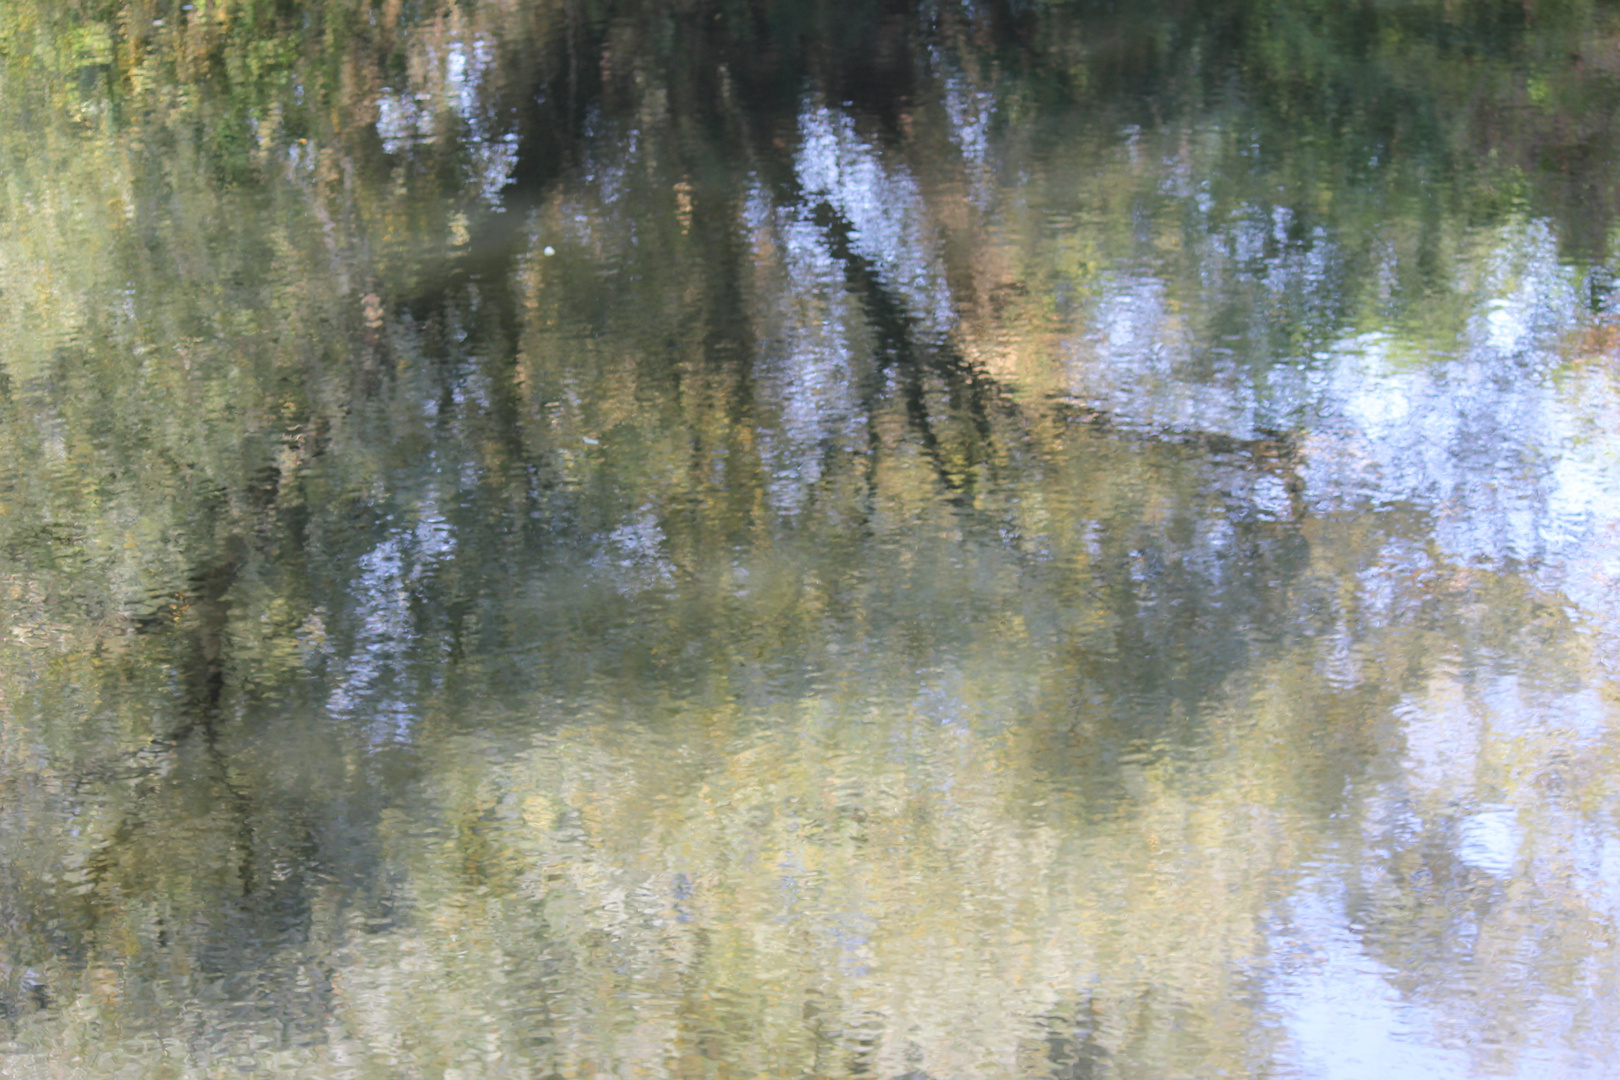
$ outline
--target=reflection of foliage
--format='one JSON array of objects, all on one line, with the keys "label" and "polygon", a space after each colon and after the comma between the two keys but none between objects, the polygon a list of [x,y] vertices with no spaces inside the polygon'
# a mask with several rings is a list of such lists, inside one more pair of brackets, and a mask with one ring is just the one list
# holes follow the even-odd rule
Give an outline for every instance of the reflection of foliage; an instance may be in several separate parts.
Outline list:
[{"label": "reflection of foliage", "polygon": [[[1599,252],[1614,191],[1598,177],[1613,106],[1601,8],[1253,3],[1106,15],[1092,5],[722,4],[226,3],[7,3],[0,12],[0,289],[6,339],[0,398],[0,595],[13,636],[0,645],[0,805],[22,853],[0,876],[0,904],[23,914],[0,962],[0,1001],[26,1046],[49,1045],[48,1002],[90,1043],[96,1010],[127,1017],[126,1052],[182,1011],[216,1010],[189,1052],[205,1063],[276,1031],[292,1069],[323,1069],[312,1044],[390,1069],[675,1061],[693,1073],[707,1054],[772,1074],[913,1069],[905,1039],[968,1072],[990,1044],[1035,1074],[1078,1076],[1178,1057],[1238,1073],[1269,1050],[1240,961],[1265,948],[1255,915],[1277,903],[1354,786],[1391,770],[1384,716],[1455,642],[1507,652],[1523,625],[1541,627],[1548,671],[1585,664],[1571,633],[1516,576],[1432,565],[1421,611],[1366,615],[1362,581],[1398,547],[1429,544],[1421,512],[1342,520],[1309,517],[1299,493],[1300,433],[1241,438],[1145,425],[1069,402],[1058,355],[1109,272],[1144,264],[1168,282],[1164,304],[1198,341],[1235,341],[1252,379],[1357,325],[1398,324],[1409,341],[1455,341],[1475,300],[1453,273],[1484,223],[1588,185],[1556,214],[1567,250]],[[941,327],[828,193],[803,190],[794,155],[808,102],[842,102],[879,168],[916,177],[915,236],[955,320]],[[1353,899],[1396,927],[1374,946],[1397,963],[1444,936],[1471,878],[1427,838],[1395,851],[1400,876]],[[970,194],[975,177],[948,95],[982,93],[1028,212],[1090,216],[1086,229],[1008,228]],[[795,435],[781,367],[793,334],[824,348],[837,331],[849,393]],[[1342,626],[1376,671],[1351,690],[1316,679],[1318,637]],[[1493,930],[1505,944],[1527,932],[1533,897],[1503,898]],[[1253,250],[1217,266],[1211,234]],[[884,1027],[909,1011],[934,1025],[910,1035]],[[1578,976],[1555,966],[1534,977],[1568,991]],[[793,262],[795,244],[826,256],[814,273]],[[1098,985],[1054,987],[1085,967]]]}]

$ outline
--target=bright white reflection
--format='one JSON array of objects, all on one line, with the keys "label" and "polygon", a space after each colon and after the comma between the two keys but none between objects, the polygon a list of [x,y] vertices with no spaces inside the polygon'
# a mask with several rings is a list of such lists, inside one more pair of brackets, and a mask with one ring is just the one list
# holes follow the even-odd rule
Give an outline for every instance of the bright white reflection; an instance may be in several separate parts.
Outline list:
[{"label": "bright white reflection", "polygon": [[1459,824],[1460,842],[1457,850],[1459,859],[1467,865],[1499,877],[1506,877],[1513,873],[1523,835],[1514,808],[1509,806],[1491,806],[1469,816]]},{"label": "bright white reflection", "polygon": [[[1476,299],[1458,352],[1445,354],[1415,346],[1390,330],[1355,331],[1300,361],[1277,361],[1257,372],[1216,350],[1196,365],[1185,299],[1171,303],[1168,282],[1136,270],[1103,277],[1083,332],[1069,340],[1070,392],[1128,426],[1163,432],[1194,431],[1248,439],[1265,430],[1304,429],[1306,497],[1319,512],[1353,504],[1416,503],[1434,515],[1436,535],[1446,556],[1460,562],[1533,563],[1546,586],[1563,589],[1605,623],[1620,562],[1620,433],[1602,421],[1620,408],[1613,380],[1561,370],[1560,340],[1585,319],[1576,271],[1557,261],[1555,240],[1544,221],[1524,220],[1501,227],[1465,267],[1459,289]],[[1256,258],[1277,226],[1262,231],[1257,215],[1241,215],[1212,240],[1214,261]],[[1266,271],[1277,288],[1309,290],[1323,285],[1327,243],[1316,243],[1316,255],[1280,260]]]},{"label": "bright white reflection", "polygon": [[753,317],[764,354],[760,357],[762,397],[774,402],[779,418],[776,424],[762,425],[759,435],[763,456],[769,468],[768,491],[778,512],[796,512],[821,476],[825,449],[853,447],[861,429],[852,361],[851,329],[860,325],[858,308],[844,287],[844,269],[828,251],[820,230],[794,213],[773,206],[766,193],[756,187],[745,204],[745,222],[757,253]]},{"label": "bright white reflection", "polygon": [[1393,983],[1399,972],[1367,955],[1348,925],[1341,903],[1323,883],[1309,883],[1291,899],[1286,919],[1272,934],[1271,946],[1279,973],[1271,988],[1273,1004],[1285,1014],[1287,1043],[1277,1057],[1281,1075],[1319,1080],[1459,1080],[1475,1076],[1466,1051],[1440,1044],[1433,1019],[1425,1007],[1405,998]]},{"label": "bright white reflection", "polygon": [[435,132],[432,111],[429,107],[432,97],[426,93],[397,93],[385,89],[377,99],[378,115],[376,127],[385,151],[392,155],[401,153],[416,142],[430,140]]},{"label": "bright white reflection", "polygon": [[825,199],[848,221],[853,230],[852,245],[859,254],[872,261],[888,285],[903,296],[911,313],[930,336],[941,336],[953,326],[952,302],[940,260],[931,241],[931,215],[914,178],[903,167],[883,161],[876,149],[860,137],[851,118],[821,104],[808,103],[799,116],[801,142],[796,162],[799,183],[808,200]]},{"label": "bright white reflection", "polygon": [[498,204],[501,190],[510,182],[517,160],[518,135],[514,132],[496,134],[480,105],[481,87],[493,68],[494,52],[492,44],[482,36],[466,41],[453,41],[443,52],[427,49],[421,69],[411,81],[415,89],[397,92],[386,88],[378,95],[376,129],[386,152],[396,156],[415,145],[433,140],[441,130],[435,114],[450,113],[459,123],[459,131],[479,193],[491,204]]},{"label": "bright white reflection", "polygon": [[449,524],[431,502],[418,508],[413,525],[399,527],[359,560],[358,575],[350,591],[355,600],[353,645],[347,650],[326,704],[333,717],[365,717],[372,745],[409,741],[415,720],[416,687],[407,685],[410,655],[420,637],[411,610],[411,595],[421,578],[455,551],[455,537]]}]

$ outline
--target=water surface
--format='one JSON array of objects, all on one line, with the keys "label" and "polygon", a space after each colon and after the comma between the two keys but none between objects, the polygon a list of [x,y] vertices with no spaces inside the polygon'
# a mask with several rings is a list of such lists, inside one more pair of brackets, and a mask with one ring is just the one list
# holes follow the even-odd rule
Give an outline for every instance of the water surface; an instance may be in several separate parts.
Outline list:
[{"label": "water surface", "polygon": [[1615,294],[1620,15],[1609,3],[839,3],[619,0],[500,2],[9,0],[0,13],[0,1075],[20,1077],[1302,1077],[1601,1077],[1620,1071],[1620,298]]}]

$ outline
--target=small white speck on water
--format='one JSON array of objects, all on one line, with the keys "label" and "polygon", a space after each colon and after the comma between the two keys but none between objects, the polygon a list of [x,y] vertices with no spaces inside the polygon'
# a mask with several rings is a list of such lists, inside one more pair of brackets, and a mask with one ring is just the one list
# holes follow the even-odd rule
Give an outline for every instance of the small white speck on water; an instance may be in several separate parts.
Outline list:
[{"label": "small white speck on water", "polygon": [[547,245],[543,250],[543,254],[548,257],[552,256],[556,253],[554,247]]}]

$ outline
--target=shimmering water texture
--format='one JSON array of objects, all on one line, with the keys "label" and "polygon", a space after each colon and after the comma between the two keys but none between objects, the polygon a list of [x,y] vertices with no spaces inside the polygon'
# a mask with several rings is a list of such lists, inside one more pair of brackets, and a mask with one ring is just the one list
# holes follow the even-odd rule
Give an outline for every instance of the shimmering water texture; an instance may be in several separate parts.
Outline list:
[{"label": "shimmering water texture", "polygon": [[903,0],[2,0],[0,44],[0,1076],[19,1078],[909,1078],[1595,1078],[1620,1076],[1620,153],[1620,11],[1607,2]]}]

